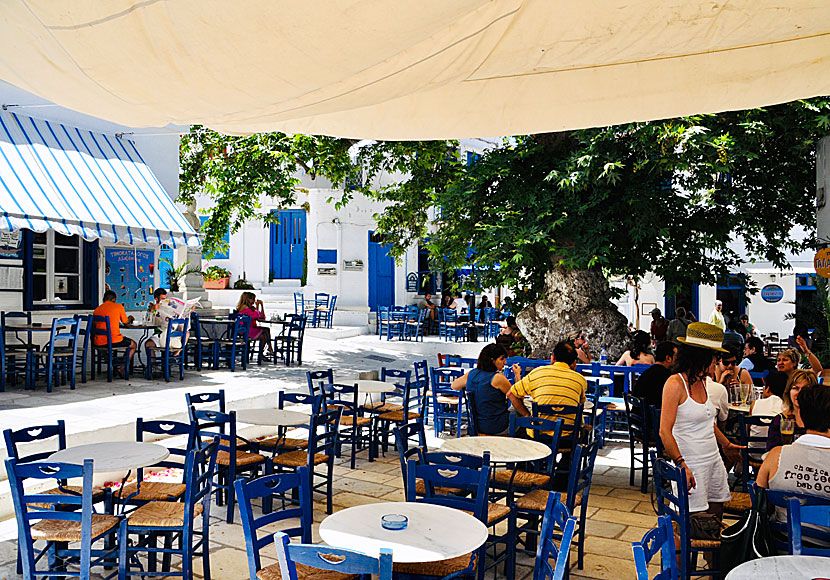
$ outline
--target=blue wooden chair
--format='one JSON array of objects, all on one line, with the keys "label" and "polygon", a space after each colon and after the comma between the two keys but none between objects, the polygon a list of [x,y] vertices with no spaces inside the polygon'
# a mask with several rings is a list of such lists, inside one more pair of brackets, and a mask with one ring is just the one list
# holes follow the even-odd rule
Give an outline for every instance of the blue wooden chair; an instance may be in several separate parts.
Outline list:
[{"label": "blue wooden chair", "polygon": [[41,376],[46,379],[47,392],[52,392],[53,384],[62,385],[68,379],[71,391],[75,389],[76,377],[76,372],[78,365],[78,346],[80,326],[76,318],[57,318],[52,320],[52,326],[49,341],[42,350],[28,351],[31,362],[30,371],[30,383],[32,387]]},{"label": "blue wooden chair", "polygon": [[421,309],[417,314],[410,317],[405,323],[404,338],[407,340],[423,341],[423,337],[426,329],[428,309]]},{"label": "blue wooden chair", "polygon": [[76,372],[80,373],[82,383],[87,383],[87,371],[89,367],[89,358],[91,346],[91,339],[93,323],[92,315],[79,315],[77,314],[73,316],[77,320],[79,329],[79,337],[81,353],[77,361],[77,365]]},{"label": "blue wooden chair", "polygon": [[[210,443],[187,453],[184,469],[185,485],[184,502],[152,501],[141,506],[121,521],[119,532],[119,580],[126,580],[127,576],[172,576],[193,580],[193,563],[196,556],[201,556],[204,580],[210,580],[209,533],[212,484],[216,469],[217,455],[220,445],[217,438]],[[175,571],[170,568],[170,557],[178,554],[181,558],[181,571]],[[137,562],[137,555],[147,553],[150,564],[147,570]],[[155,569],[155,557],[163,555],[164,564],[161,571]],[[195,518],[200,515],[201,528],[195,527]],[[164,548],[157,548],[159,538],[164,538]],[[131,541],[131,536],[138,536]]]},{"label": "blue wooden chair", "polygon": [[[274,453],[281,451],[301,449],[307,448],[309,438],[303,438],[287,437],[286,434],[289,429],[296,430],[301,429],[308,432],[309,424],[288,427],[279,426],[277,435],[255,439],[254,442],[260,451],[268,450]],[[281,390],[278,394],[278,409],[285,409],[285,403],[291,403],[295,405],[307,405],[311,407],[310,421],[311,415],[317,414],[322,405],[322,395],[312,396],[305,393],[287,393]]]},{"label": "blue wooden chair", "polygon": [[[224,389],[220,389],[216,392],[190,393],[185,393],[187,409],[190,413],[194,409],[204,410],[203,405],[215,405],[215,409],[225,414],[226,410],[226,401]],[[189,417],[191,422],[196,419],[191,413]]]},{"label": "blue wooden chair", "polygon": [[439,324],[439,335],[443,336],[446,342],[452,338],[455,342],[466,339],[467,325],[464,323],[459,321],[456,311],[449,309],[444,309],[443,314],[443,320]]},{"label": "blue wooden chair", "polygon": [[[793,555],[822,556],[830,556],[830,548],[827,543],[830,538],[830,501],[824,505],[816,505],[802,506],[798,498],[789,498],[787,505],[787,515],[789,546],[789,553]],[[825,547],[810,547],[810,540],[817,544]],[[808,545],[805,545],[805,538]]]},{"label": "blue wooden chair", "polygon": [[[640,493],[647,493],[649,474],[649,447],[650,437],[647,425],[646,409],[644,400],[628,393],[624,397],[628,421],[630,460],[630,485],[634,487],[636,472],[639,468],[641,472]],[[639,443],[640,449],[636,449]]]},{"label": "blue wooden chair", "polygon": [[465,373],[459,368],[442,369],[430,367],[430,375],[433,421],[434,430],[436,438],[448,425],[455,427],[456,437],[460,437],[461,427],[469,424],[469,415],[466,405],[466,400],[462,392],[453,390],[450,386],[451,382]]},{"label": "blue wooden chair", "polygon": [[687,579],[695,576],[710,576],[717,577],[721,573],[717,570],[694,570],[698,554],[705,553],[711,553],[716,563],[720,548],[720,540],[700,540],[692,539],[690,533],[690,517],[685,469],[676,467],[662,459],[658,459],[652,451],[652,459],[658,515],[668,516],[676,527],[680,545],[679,573],[681,578]]},{"label": "blue wooden chair", "polygon": [[[282,528],[282,532],[305,543],[310,543],[313,520],[312,513],[312,504],[307,466],[300,466],[295,473],[272,474],[246,481],[241,479],[234,482],[239,507],[246,547],[249,575],[249,580],[261,580],[258,575],[268,578],[278,578],[280,573],[279,563],[263,567],[262,562],[261,551],[274,542],[275,534],[262,528],[270,527],[273,531],[273,524],[297,518],[299,525],[291,528]],[[253,500],[260,499],[264,504],[276,496],[282,500],[282,509],[265,513],[259,517],[254,516]]]},{"label": "blue wooden chair", "polygon": [[144,480],[144,471],[150,469],[182,469],[187,461],[188,452],[196,446],[195,424],[164,420],[148,420],[138,417],[136,421],[136,441],[141,442],[145,441],[145,436],[149,436],[151,441],[157,444],[163,444],[163,438],[178,437],[185,437],[184,446],[173,445],[168,446],[169,458],[150,466],[138,469],[136,475],[137,482],[141,482],[140,486],[135,482],[123,486],[113,493],[114,497],[121,502],[136,505],[142,505],[150,501],[179,501],[186,492],[186,473],[183,471],[181,482],[177,483],[168,481],[158,482]]},{"label": "blue wooden chair", "polygon": [[524,417],[511,414],[509,418],[509,437],[515,437],[520,436],[520,429],[524,429],[526,434],[532,434],[533,439],[545,443],[551,450],[551,455],[546,459],[539,462],[538,467],[533,471],[527,471],[510,469],[498,470],[493,474],[493,484],[507,489],[528,492],[537,488],[546,487],[552,479],[563,426],[563,419],[550,420],[537,417]]},{"label": "blue wooden chair", "polygon": [[[413,422],[405,425],[393,427],[393,432],[399,457],[403,484],[404,494],[406,494],[407,478],[406,471],[407,463],[410,458],[414,458],[419,462],[423,462],[423,454],[426,449],[426,439],[423,424]],[[410,441],[417,436],[418,440],[417,445],[410,445]]]},{"label": "blue wooden chair", "polygon": [[286,365],[290,366],[295,359],[298,365],[302,365],[302,355],[304,340],[304,334],[307,323],[307,317],[300,315],[291,315],[289,314],[285,317],[288,322],[284,333],[273,338],[274,345],[273,348],[275,354],[274,361],[276,363],[277,358],[281,358]]},{"label": "blue wooden chair", "polygon": [[428,362],[424,360],[413,362],[414,372],[414,381],[417,383],[422,404],[421,412],[425,425],[428,419],[430,403],[429,402],[430,382]]},{"label": "blue wooden chair", "polygon": [[218,360],[216,354],[219,342],[218,339],[212,337],[204,333],[199,315],[194,311],[190,316],[190,336],[185,348],[186,352],[185,366],[192,359],[195,369],[201,371],[204,366],[218,367]]},{"label": "blue wooden chair", "polygon": [[[419,423],[423,428],[423,419],[421,413],[421,402],[416,385],[409,380],[410,371],[405,371],[406,376],[403,385],[403,390],[400,396],[400,403],[399,408],[377,414],[375,418],[376,428],[379,434],[376,438],[382,445],[384,455],[388,447],[390,428],[397,426],[401,427],[411,423]],[[386,405],[391,405],[387,401]]]},{"label": "blue wooden chair", "polygon": [[[587,513],[594,468],[599,445],[598,437],[593,437],[590,443],[578,445],[575,449],[572,457],[565,503],[568,510],[577,520],[575,533],[577,548],[577,569],[583,569],[586,532]],[[577,507],[580,511],[577,517]]]},{"label": "blue wooden chair", "polygon": [[238,315],[231,324],[228,335],[218,341],[218,346],[216,350],[216,355],[215,368],[223,361],[227,361],[229,369],[233,372],[236,368],[237,360],[242,366],[243,370],[246,370],[249,356],[249,345],[250,317],[245,315]]},{"label": "blue wooden chair", "polygon": [[[576,447],[582,440],[584,430],[582,426],[583,412],[583,404],[575,405],[542,405],[533,401],[531,407],[531,416],[553,419],[563,418],[563,425],[560,437],[559,450],[562,455],[555,468],[554,473],[555,477],[563,478],[570,473],[571,456]],[[569,422],[573,418],[573,423]]]},{"label": "blue wooden chair", "polygon": [[293,296],[294,300],[295,315],[305,315],[305,300],[302,292],[294,292]]},{"label": "blue wooden chair", "polygon": [[376,448],[375,436],[376,430],[373,417],[364,416],[364,408],[358,403],[359,391],[356,385],[342,385],[337,383],[325,387],[328,396],[325,400],[327,409],[341,408],[342,412],[339,422],[340,431],[338,439],[338,449],[337,456],[341,455],[341,447],[343,443],[348,443],[351,448],[350,465],[352,470],[356,468],[356,455],[359,450],[368,449],[368,461],[374,461]]},{"label": "blue wooden chair", "polygon": [[[679,576],[675,551],[674,535],[671,520],[668,516],[659,516],[657,527],[647,532],[639,542],[633,542],[632,546],[637,580],[678,580]],[[649,577],[648,564],[658,552],[661,556],[661,571],[653,577]]]},{"label": "blue wooden chair", "polygon": [[[95,381],[96,373],[101,373],[102,362],[107,364],[107,381],[112,383],[114,368],[119,367],[125,369],[124,378],[129,379],[130,365],[129,355],[130,349],[129,345],[121,347],[113,347],[112,340],[110,318],[106,316],[92,315],[93,326],[90,330],[92,345],[92,361],[90,373],[91,379]],[[105,342],[97,345],[96,337],[103,337]]]},{"label": "blue wooden chair", "polygon": [[[540,539],[537,549],[534,570],[533,580],[561,580],[567,576],[570,568],[569,554],[576,524],[576,518],[572,517],[568,509],[560,500],[560,494],[556,492],[548,492],[540,533]],[[555,544],[558,538],[560,545]],[[549,564],[552,559],[555,565]]]},{"label": "blue wooden chair", "polygon": [[[33,580],[38,577],[75,576],[84,579],[89,579],[92,566],[114,567],[119,551],[114,546],[119,523],[119,517],[93,513],[93,462],[87,458],[82,465],[43,461],[28,463],[20,463],[13,458],[7,458],[5,462],[17,523],[19,553],[24,580]],[[24,487],[24,480],[53,480],[58,485],[71,478],[81,478],[82,484],[80,494],[59,495],[27,492]],[[105,540],[106,549],[93,549],[92,544],[101,538]],[[69,571],[69,563],[78,564],[79,572]],[[68,548],[70,542],[80,544],[78,548]],[[36,542],[46,542],[44,547],[36,547]],[[46,563],[47,567],[38,569],[37,565]],[[115,576],[114,572],[105,578]]]},{"label": "blue wooden chair", "polygon": [[331,385],[334,383],[333,370],[330,368],[323,371],[307,371],[306,376],[310,395],[315,396],[323,394],[324,388]]},{"label": "blue wooden chair", "polygon": [[[387,548],[380,548],[378,559],[359,552],[316,544],[297,544],[289,542],[289,536],[281,531],[274,535],[278,561],[280,568],[288,570],[288,577],[282,580],[298,580],[298,567],[303,566],[305,571],[310,568],[343,574],[354,574],[362,577],[377,576],[379,580],[392,580],[392,551]],[[302,577],[315,577],[314,572]]]},{"label": "blue wooden chair", "polygon": [[[326,496],[327,513],[332,514],[333,472],[333,467],[338,445],[340,416],[342,412],[341,407],[317,413],[311,419],[307,449],[290,451],[276,455],[268,466],[276,469],[280,472],[296,472],[302,465],[307,467],[311,494],[318,490]],[[322,482],[316,483],[314,478],[321,478]]]},{"label": "blue wooden chair", "polygon": [[[24,353],[24,359],[27,351],[34,350],[38,350],[38,345],[33,342],[33,333],[30,331],[15,331],[6,326],[30,326],[32,322],[31,312],[12,311],[8,312],[0,312],[0,323],[6,348],[6,352],[20,352]],[[14,337],[7,337],[6,332],[14,332]],[[25,337],[25,341],[20,339],[21,333]]]},{"label": "blue wooden chair", "polygon": [[[762,463],[761,457],[766,451],[766,433],[774,417],[760,415],[750,416],[740,412],[738,419],[739,423],[740,445],[744,447],[741,451],[742,459],[742,474],[738,481],[744,491],[748,491],[748,487],[755,477]],[[760,435],[752,435],[752,427],[767,427]]]},{"label": "blue wooden chair", "polygon": [[322,326],[327,328],[331,328],[333,319],[333,315],[337,299],[336,294],[329,297],[328,303],[325,307],[319,306],[315,307],[315,315],[317,318],[317,326]]},{"label": "blue wooden chair", "polygon": [[[186,342],[188,334],[188,319],[168,319],[167,324],[166,340],[164,345],[151,346],[145,342],[146,363],[145,368],[145,379],[151,380],[154,367],[159,366],[163,372],[166,383],[170,381],[170,372],[174,365],[178,367],[180,380],[184,380],[184,370],[186,355]],[[170,344],[178,339],[179,348]],[[160,353],[159,357],[153,353]]]},{"label": "blue wooden chair", "polygon": [[445,365],[448,367],[458,367],[462,368],[471,369],[476,368],[477,362],[477,358],[463,357],[456,355],[447,355],[445,358]]},{"label": "blue wooden chair", "polygon": [[[430,464],[409,460],[407,466],[406,501],[428,503],[467,511],[488,526],[488,485],[490,473],[489,463],[478,469],[454,465],[450,467],[446,463]],[[430,562],[426,565],[419,563],[401,563],[393,565],[396,574],[423,575],[445,577],[450,575],[454,577],[483,578],[485,551],[485,544],[471,554],[452,559]],[[438,493],[443,489],[457,489],[466,492],[467,496]],[[420,496],[416,493],[418,479],[423,481],[424,495]]]},{"label": "blue wooden chair", "polygon": [[243,451],[238,448],[240,439],[250,447],[251,442],[239,437],[236,432],[236,419],[235,410],[229,413],[191,408],[190,414],[193,418],[198,437],[203,438],[198,444],[202,445],[206,441],[212,441],[214,437],[219,437],[219,451],[217,456],[218,476],[216,485],[217,497],[217,505],[222,505],[221,500],[226,498],[227,508],[226,523],[233,523],[235,498],[233,483],[238,477],[256,473],[266,460],[264,456],[258,453]]}]

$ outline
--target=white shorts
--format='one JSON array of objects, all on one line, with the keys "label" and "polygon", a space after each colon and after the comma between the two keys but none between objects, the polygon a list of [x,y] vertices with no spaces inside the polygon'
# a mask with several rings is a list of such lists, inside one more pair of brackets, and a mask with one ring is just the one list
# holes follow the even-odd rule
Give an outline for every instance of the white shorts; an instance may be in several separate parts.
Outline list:
[{"label": "white shorts", "polygon": [[731,492],[729,488],[727,472],[719,454],[709,459],[703,458],[699,460],[695,458],[691,459],[684,457],[687,468],[691,470],[697,486],[689,492],[689,513],[706,511],[709,507],[709,502],[724,503],[732,499]]}]

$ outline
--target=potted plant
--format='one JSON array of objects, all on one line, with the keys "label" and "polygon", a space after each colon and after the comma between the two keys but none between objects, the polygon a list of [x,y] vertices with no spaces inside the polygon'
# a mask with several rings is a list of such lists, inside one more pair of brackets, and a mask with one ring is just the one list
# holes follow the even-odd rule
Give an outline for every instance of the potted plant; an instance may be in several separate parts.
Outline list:
[{"label": "potted plant", "polygon": [[164,262],[170,266],[168,273],[168,285],[171,292],[179,292],[179,285],[187,275],[196,274],[204,276],[200,266],[189,263],[184,263],[176,267],[171,260],[162,257],[159,262]]},{"label": "potted plant", "polygon": [[227,289],[229,286],[231,273],[227,269],[217,266],[210,266],[203,272],[204,284],[204,289]]}]

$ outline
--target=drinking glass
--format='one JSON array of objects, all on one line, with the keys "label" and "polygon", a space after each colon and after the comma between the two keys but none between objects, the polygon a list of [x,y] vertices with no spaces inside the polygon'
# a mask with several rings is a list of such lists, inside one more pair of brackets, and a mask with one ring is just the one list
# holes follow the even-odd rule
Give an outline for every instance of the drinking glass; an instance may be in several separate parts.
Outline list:
[{"label": "drinking glass", "polygon": [[792,443],[795,426],[795,422],[794,419],[783,418],[781,421],[781,433],[784,444],[788,444]]},{"label": "drinking glass", "polygon": [[740,386],[741,394],[741,399],[743,404],[746,405],[751,402],[752,386],[751,384],[743,384]]}]

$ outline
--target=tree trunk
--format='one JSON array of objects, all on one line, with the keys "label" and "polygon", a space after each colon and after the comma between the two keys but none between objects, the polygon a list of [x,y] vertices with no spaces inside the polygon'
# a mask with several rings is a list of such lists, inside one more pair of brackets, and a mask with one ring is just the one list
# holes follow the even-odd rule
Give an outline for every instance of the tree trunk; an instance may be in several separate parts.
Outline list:
[{"label": "tree trunk", "polygon": [[607,347],[609,362],[614,361],[627,349],[627,320],[611,301],[610,285],[600,270],[576,270],[556,267],[545,275],[545,297],[521,311],[516,318],[520,329],[531,345],[533,358],[549,358],[557,342],[567,339],[581,330],[588,339],[593,360],[599,360],[602,347]]}]

